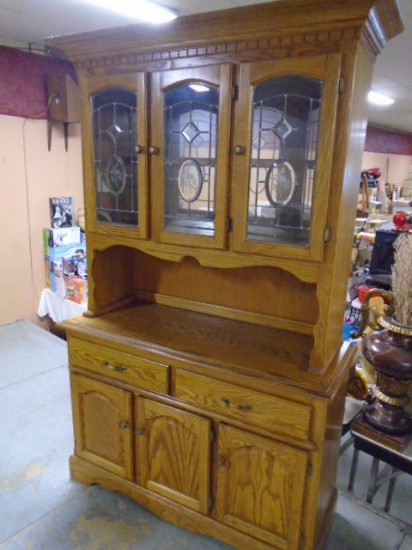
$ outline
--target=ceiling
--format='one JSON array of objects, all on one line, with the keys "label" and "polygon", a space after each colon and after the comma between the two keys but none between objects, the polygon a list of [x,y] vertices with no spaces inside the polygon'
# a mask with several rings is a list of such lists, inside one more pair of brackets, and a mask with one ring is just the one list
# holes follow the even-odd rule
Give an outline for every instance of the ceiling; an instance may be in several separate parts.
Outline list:
[{"label": "ceiling", "polygon": [[[82,0],[0,0],[0,44],[17,47],[22,44],[41,45],[45,37],[82,32],[129,24],[133,22],[129,18],[89,5]],[[412,57],[409,52],[412,45],[412,0],[398,0],[406,31],[389,42],[379,56],[374,69],[372,88],[388,95],[395,99],[395,103],[388,107],[369,107],[369,123],[386,128],[412,133]],[[184,15],[262,3],[268,0],[157,0],[158,3],[173,10],[179,15]]]}]

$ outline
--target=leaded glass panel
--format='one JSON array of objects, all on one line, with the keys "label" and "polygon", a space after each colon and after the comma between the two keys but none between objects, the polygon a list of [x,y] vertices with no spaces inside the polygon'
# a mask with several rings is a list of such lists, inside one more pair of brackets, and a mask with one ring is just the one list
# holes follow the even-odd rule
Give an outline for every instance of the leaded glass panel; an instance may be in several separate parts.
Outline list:
[{"label": "leaded glass panel", "polygon": [[193,83],[178,86],[166,92],[164,103],[164,124],[165,128],[164,145],[164,227],[166,231],[192,233],[214,236],[215,227],[215,208],[218,114],[219,92],[217,88]]},{"label": "leaded glass panel", "polygon": [[253,94],[253,111],[250,164],[247,238],[251,240],[308,247],[309,243],[312,212],[312,201],[314,188],[322,85],[320,81],[299,76],[285,76],[266,81],[254,87]]},{"label": "leaded glass panel", "polygon": [[135,151],[137,140],[137,97],[135,93],[119,89],[110,89],[95,94],[92,98],[94,158],[96,201],[96,214],[98,222],[134,226],[138,226],[137,175],[137,157]]}]

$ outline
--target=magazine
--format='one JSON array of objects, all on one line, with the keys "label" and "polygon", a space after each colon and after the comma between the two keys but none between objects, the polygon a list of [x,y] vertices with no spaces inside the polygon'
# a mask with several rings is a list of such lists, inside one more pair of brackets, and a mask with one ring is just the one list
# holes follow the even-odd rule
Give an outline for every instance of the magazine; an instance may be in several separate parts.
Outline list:
[{"label": "magazine", "polygon": [[73,226],[73,197],[54,197],[49,199],[50,216],[51,228],[69,227]]}]

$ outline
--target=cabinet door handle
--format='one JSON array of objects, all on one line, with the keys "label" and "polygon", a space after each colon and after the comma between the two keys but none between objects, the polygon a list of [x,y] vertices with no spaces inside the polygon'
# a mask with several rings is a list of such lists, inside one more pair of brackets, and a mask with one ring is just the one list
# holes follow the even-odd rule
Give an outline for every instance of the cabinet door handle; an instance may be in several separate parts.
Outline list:
[{"label": "cabinet door handle", "polygon": [[143,153],[144,150],[142,146],[138,144],[135,147],[135,151],[138,155],[139,154]]},{"label": "cabinet door handle", "polygon": [[219,457],[217,461],[218,466],[221,467],[225,466],[226,462],[225,464],[225,459],[221,457]]},{"label": "cabinet door handle", "polygon": [[141,428],[137,428],[139,429],[136,429],[136,434],[139,436],[141,436],[145,434],[145,430]]},{"label": "cabinet door handle", "polygon": [[245,151],[245,147],[241,146],[242,145],[237,145],[235,148],[235,154],[238,155],[243,155]]},{"label": "cabinet door handle", "polygon": [[111,365],[108,361],[102,361],[102,367],[113,371],[116,372],[122,373],[127,371],[127,367],[123,366],[115,366]]},{"label": "cabinet door handle", "polygon": [[151,155],[153,155],[158,153],[159,151],[159,147],[151,146],[149,149],[150,156]]},{"label": "cabinet door handle", "polygon": [[121,422],[120,423],[120,427],[121,429],[125,429],[128,428],[128,423],[123,421]]},{"label": "cabinet door handle", "polygon": [[221,400],[228,408],[234,408],[240,411],[241,412],[248,412],[253,410],[253,406],[251,405],[233,405],[227,397],[222,397]]}]

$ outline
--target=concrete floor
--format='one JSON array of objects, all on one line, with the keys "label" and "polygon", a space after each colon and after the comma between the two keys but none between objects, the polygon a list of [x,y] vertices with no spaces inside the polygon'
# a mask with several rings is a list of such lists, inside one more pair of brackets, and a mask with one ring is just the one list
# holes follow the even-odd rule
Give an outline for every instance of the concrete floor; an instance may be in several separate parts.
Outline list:
[{"label": "concrete floor", "polygon": [[[0,550],[6,550],[187,550],[230,550],[229,546],[210,538],[196,535],[177,528],[155,517],[133,501],[116,493],[108,492],[97,486],[87,487],[69,479],[68,459],[73,449],[72,421],[71,417],[66,343],[42,329],[23,321],[0,327]],[[366,505],[364,501],[370,464],[369,457],[361,453],[354,495],[346,492],[352,453],[350,446],[340,459],[338,477],[339,499],[326,550],[412,550],[412,476],[403,475],[398,479],[390,516],[382,512],[385,488],[381,488],[374,501],[375,506]]]}]

